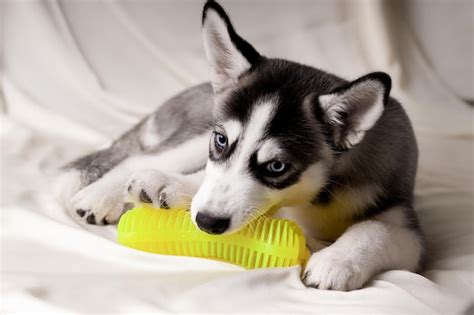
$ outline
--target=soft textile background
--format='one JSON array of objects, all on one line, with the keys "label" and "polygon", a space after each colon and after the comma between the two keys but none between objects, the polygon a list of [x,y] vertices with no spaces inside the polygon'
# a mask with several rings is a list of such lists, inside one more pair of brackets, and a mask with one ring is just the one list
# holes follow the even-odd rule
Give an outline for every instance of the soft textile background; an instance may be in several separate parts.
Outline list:
[{"label": "soft textile background", "polygon": [[401,271],[391,271],[378,276],[363,289],[347,293],[307,289],[300,283],[298,268],[246,271],[222,263],[186,258],[165,257],[138,252],[116,245],[114,227],[81,226],[68,217],[50,196],[47,173],[68,160],[105,145],[173,94],[193,84],[207,80],[207,68],[200,36],[201,1],[44,1],[0,0],[0,53],[2,69],[0,101],[1,117],[1,203],[2,313],[117,313],[171,311],[358,313],[461,313],[473,302],[474,249],[473,214],[473,112],[462,99],[473,99],[473,1],[222,1],[239,31],[265,55],[292,59],[331,71],[347,78],[355,78],[375,69],[390,72],[394,81],[393,93],[404,105],[414,123],[421,153],[416,193],[416,208],[427,236],[430,256],[429,264],[422,275]]}]

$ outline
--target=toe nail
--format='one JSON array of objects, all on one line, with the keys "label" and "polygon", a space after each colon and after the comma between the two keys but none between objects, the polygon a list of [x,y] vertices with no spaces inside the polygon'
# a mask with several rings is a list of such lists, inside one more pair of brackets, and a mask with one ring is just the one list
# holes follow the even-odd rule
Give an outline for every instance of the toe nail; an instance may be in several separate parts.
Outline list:
[{"label": "toe nail", "polygon": [[127,189],[128,192],[130,193],[132,189],[132,185],[130,184]]},{"label": "toe nail", "polygon": [[104,225],[108,225],[109,223],[106,218],[103,218],[102,221],[103,226]]},{"label": "toe nail", "polygon": [[161,192],[159,196],[159,198],[160,208],[165,209],[169,209],[169,206],[166,200],[166,194],[165,192]]},{"label": "toe nail", "polygon": [[85,215],[86,211],[82,209],[76,209],[76,213],[81,217],[83,217]]},{"label": "toe nail", "polygon": [[140,193],[140,194],[139,198],[141,202],[148,203],[152,203],[152,201],[148,194],[142,189]]},{"label": "toe nail", "polygon": [[95,214],[93,213],[89,215],[86,219],[87,223],[92,224],[96,224]]},{"label": "toe nail", "polygon": [[303,275],[302,280],[305,281],[306,281],[310,274],[309,272],[305,272]]}]

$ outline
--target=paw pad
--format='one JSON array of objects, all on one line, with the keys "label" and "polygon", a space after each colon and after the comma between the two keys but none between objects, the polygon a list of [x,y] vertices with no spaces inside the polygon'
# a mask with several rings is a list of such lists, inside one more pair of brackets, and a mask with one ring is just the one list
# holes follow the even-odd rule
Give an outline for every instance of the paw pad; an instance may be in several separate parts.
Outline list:
[{"label": "paw pad", "polygon": [[96,214],[92,213],[86,218],[87,223],[92,224],[96,225],[94,224],[96,224],[96,220],[95,215]]}]

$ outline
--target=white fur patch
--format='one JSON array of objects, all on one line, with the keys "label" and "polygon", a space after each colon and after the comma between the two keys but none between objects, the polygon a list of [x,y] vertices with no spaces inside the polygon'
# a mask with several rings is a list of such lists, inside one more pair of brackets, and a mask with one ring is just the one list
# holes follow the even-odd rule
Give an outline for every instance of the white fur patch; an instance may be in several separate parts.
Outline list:
[{"label": "white fur patch", "polygon": [[417,268],[422,250],[421,240],[415,231],[389,223],[373,220],[368,220],[353,225],[332,245],[312,255],[306,266],[305,275],[303,279],[306,285],[321,289],[344,290],[342,291],[360,289],[371,277],[384,270],[399,269],[413,271]]},{"label": "white fur patch", "polygon": [[240,122],[236,120],[229,120],[223,124],[223,126],[227,135],[229,145],[230,144],[236,141],[239,136],[242,130],[242,126]]},{"label": "white fur patch", "polygon": [[241,164],[245,158],[246,160],[254,152],[258,145],[264,134],[265,129],[270,121],[273,117],[275,108],[278,101],[277,99],[271,99],[267,100],[263,100],[260,104],[256,104],[249,121],[246,127],[244,132],[243,139],[240,149],[241,152],[240,157]]},{"label": "white fur patch", "polygon": [[192,138],[176,147],[158,154],[143,155],[132,157],[123,162],[123,167],[133,171],[144,169],[151,169],[151,168],[168,172],[183,172],[195,170],[206,163],[208,152],[209,134],[206,133]]},{"label": "white fur patch", "polygon": [[257,154],[257,159],[258,163],[264,163],[276,158],[282,151],[278,143],[275,139],[267,139],[262,145],[259,150]]},{"label": "white fur patch", "polygon": [[[270,193],[271,199],[278,200],[279,207],[283,207],[290,206],[295,207],[290,210],[292,214],[288,214],[284,217],[297,219],[294,215],[297,211],[297,206],[307,207],[305,208],[308,209],[309,201],[313,199],[315,195],[326,183],[327,171],[327,166],[320,162],[310,166],[307,170],[302,173],[299,180],[296,184],[282,190],[272,190]],[[301,222],[297,222],[303,227],[309,217],[300,217]],[[314,214],[314,209],[309,209],[308,214]],[[284,212],[279,212],[280,214]]]},{"label": "white fur patch", "polygon": [[407,219],[404,212],[405,210],[401,207],[395,207],[382,213],[376,216],[375,217],[376,220],[390,224],[397,226],[403,227],[407,225]]}]

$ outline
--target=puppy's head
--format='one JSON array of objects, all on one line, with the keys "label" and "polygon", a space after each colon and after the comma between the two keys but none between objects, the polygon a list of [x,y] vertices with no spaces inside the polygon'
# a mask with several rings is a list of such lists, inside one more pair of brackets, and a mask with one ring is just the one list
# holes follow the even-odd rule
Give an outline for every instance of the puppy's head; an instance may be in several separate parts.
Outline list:
[{"label": "puppy's head", "polygon": [[203,14],[203,34],[206,53],[211,67],[211,81],[215,94],[215,127],[210,139],[208,160],[205,180],[192,201],[191,212],[194,222],[200,229],[213,234],[229,233],[237,230],[256,217],[274,207],[309,204],[325,184],[337,157],[337,152],[349,149],[362,141],[366,132],[374,125],[381,115],[390,89],[390,78],[385,73],[373,73],[349,83],[319,70],[288,61],[263,57],[247,42],[236,33],[226,13],[215,1],[206,2]]}]

